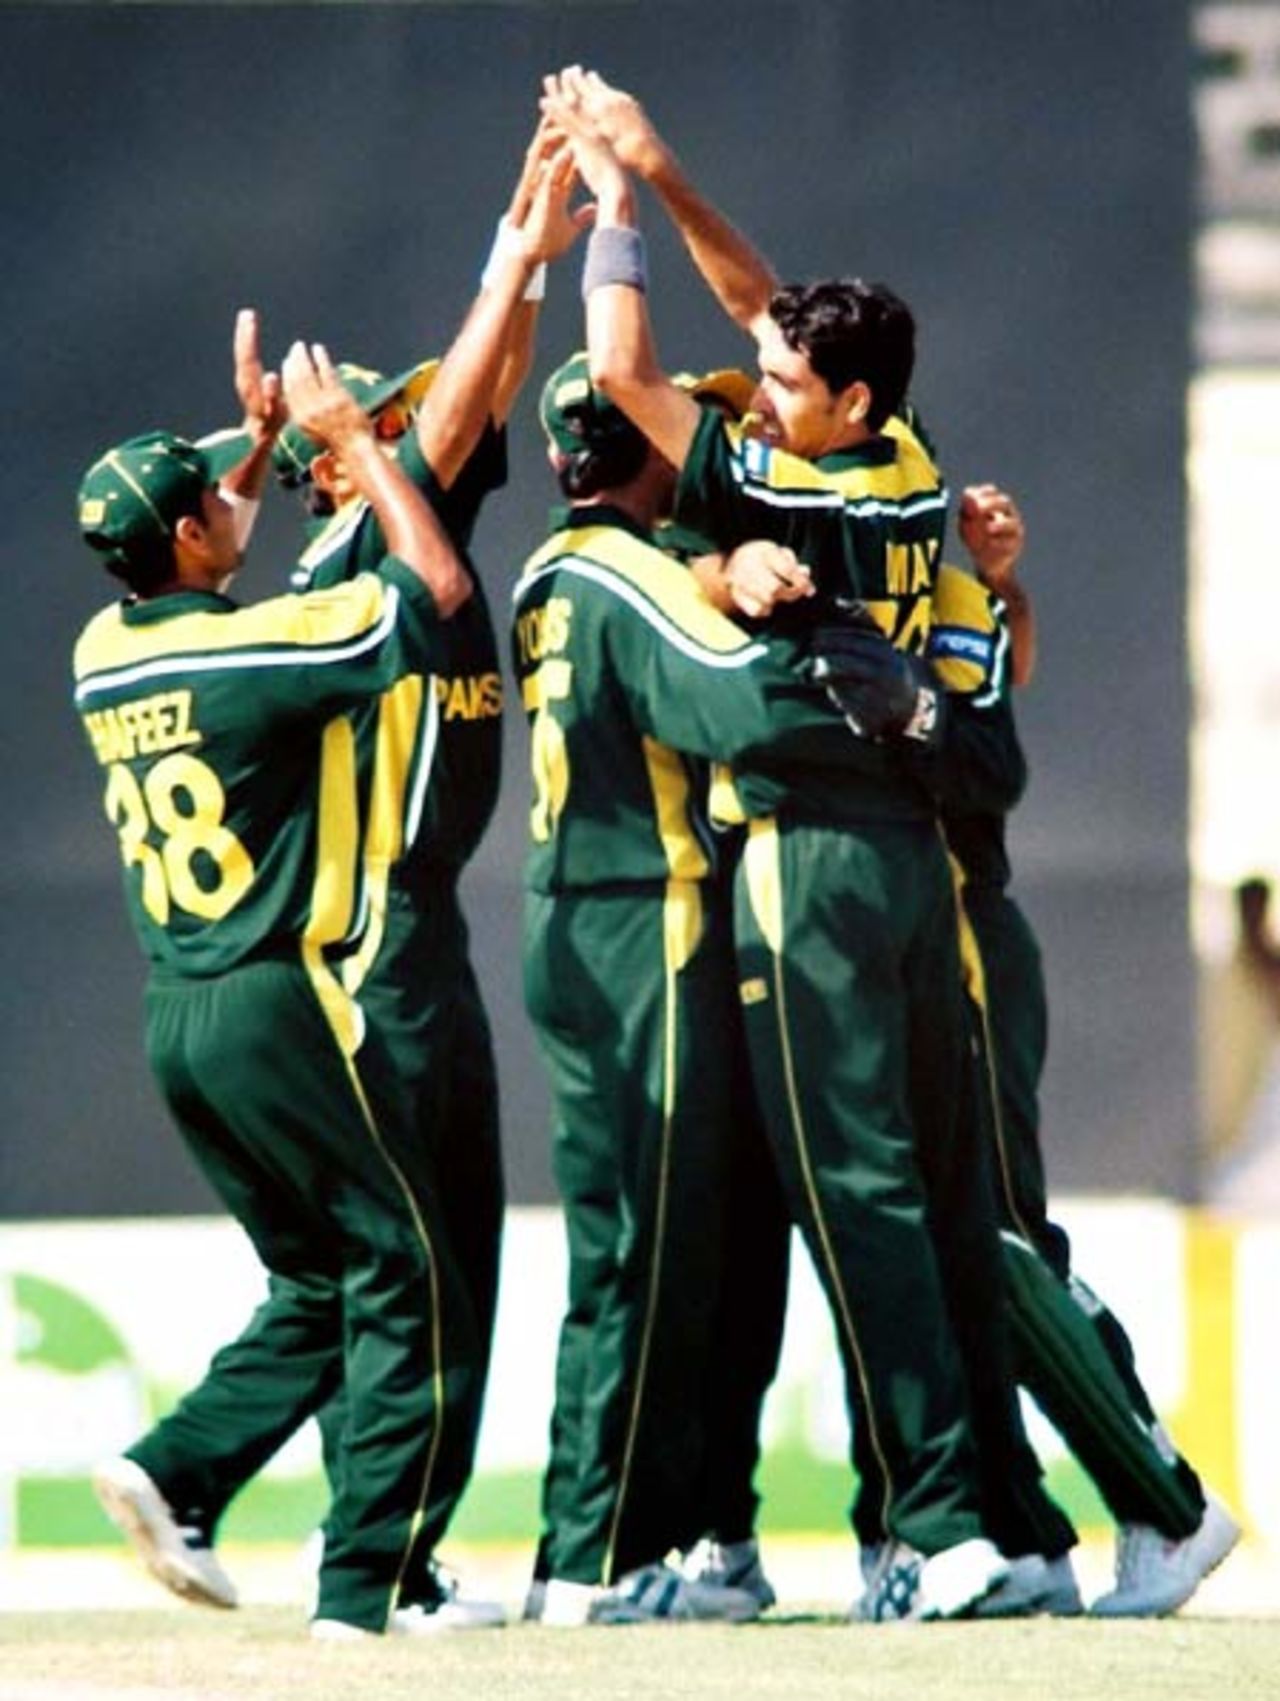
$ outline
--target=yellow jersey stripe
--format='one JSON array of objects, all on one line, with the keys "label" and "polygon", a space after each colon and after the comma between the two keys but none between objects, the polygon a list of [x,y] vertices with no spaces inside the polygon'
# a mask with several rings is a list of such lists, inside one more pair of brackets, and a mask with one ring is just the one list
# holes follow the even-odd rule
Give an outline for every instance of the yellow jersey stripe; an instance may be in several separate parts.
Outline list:
[{"label": "yellow jersey stripe", "polygon": [[576,528],[559,534],[530,559],[514,594],[519,601],[546,572],[561,571],[592,580],[627,601],[646,620],[680,648],[708,665],[743,666],[765,653],[764,647],[712,606],[686,567],[668,558],[655,547],[609,526]]},{"label": "yellow jersey stripe", "polygon": [[368,574],[368,587],[358,579],[334,590],[302,597],[291,595],[255,607],[235,610],[233,615],[194,613],[162,622],[155,627],[125,627],[116,610],[104,611],[117,622],[102,626],[100,617],[87,628],[75,650],[76,705],[93,696],[168,676],[280,667],[323,666],[344,662],[382,644],[395,627],[399,605],[399,591]]}]

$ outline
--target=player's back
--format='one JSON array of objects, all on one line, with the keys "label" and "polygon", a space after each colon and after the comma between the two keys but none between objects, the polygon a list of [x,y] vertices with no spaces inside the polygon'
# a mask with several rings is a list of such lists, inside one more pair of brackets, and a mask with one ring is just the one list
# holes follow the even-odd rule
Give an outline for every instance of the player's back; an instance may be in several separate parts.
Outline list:
[{"label": "player's back", "polygon": [[322,948],[345,938],[359,909],[360,811],[349,706],[390,682],[402,666],[395,635],[405,593],[369,574],[336,592],[279,598],[244,609],[212,593],[188,592],[107,608],[86,626],[75,651],[75,701],[105,781],[104,809],[118,833],[130,914],[145,952],[152,961],[198,977],[219,973],[250,957],[297,949],[304,939]]}]

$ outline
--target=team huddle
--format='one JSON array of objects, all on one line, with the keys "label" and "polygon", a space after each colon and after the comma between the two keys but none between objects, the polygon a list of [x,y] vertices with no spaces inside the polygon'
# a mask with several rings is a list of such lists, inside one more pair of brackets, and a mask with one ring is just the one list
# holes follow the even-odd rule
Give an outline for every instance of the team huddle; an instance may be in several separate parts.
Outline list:
[{"label": "team huddle", "polygon": [[[266,1266],[268,1298],[177,1407],[94,1478],[103,1505],[162,1583],[192,1601],[237,1604],[214,1541],[228,1503],[308,1418],[318,1418],[330,1492],[309,1632],[322,1641],[498,1627],[506,1613],[447,1579],[435,1555],[472,1472],[495,1317],[504,1198],[495,1059],[457,890],[498,796],[503,671],[484,587],[468,553],[483,500],[506,482],[505,425],[530,368],[547,268],[581,244],[586,345],[546,379],[538,410],[562,504],[515,582],[510,659],[529,724],[532,781],[523,932],[525,1002],[552,1088],[552,1159],[570,1250],[541,1523],[524,1617],[552,1627],[756,1618],[775,1603],[756,1537],[760,1416],[780,1353],[792,1228],[802,1234],[829,1304],[845,1377],[863,1588],[849,1616],[869,1622],[1030,1615],[1156,1616],[1178,1610],[1241,1533],[1158,1422],[1120,1322],[1073,1272],[1067,1238],[1049,1217],[1037,1119],[1047,1022],[1038,943],[1011,895],[1005,824],[1026,782],[1011,696],[1035,671],[1034,613],[1017,573],[1025,532],[1014,500],[995,483],[966,489],[957,516],[967,567],[942,559],[949,494],[909,394],[916,327],[893,291],[852,278],[787,285],[699,192],[635,98],[574,66],[544,81],[541,115],[475,300],[448,352],[387,379],[300,341],[268,372],[253,312],[237,318],[234,368],[244,427],[193,442],[164,431],[129,439],[94,461],[79,489],[81,534],[128,593],[89,622],[75,648],[75,694],[120,843],[129,911],[150,965],[145,1012],[149,1063],[180,1135]],[[757,348],[759,372],[668,373],[654,345],[636,183],[656,194],[713,296]],[[1047,1492],[1022,1423],[1018,1387],[1029,1391],[1090,1475],[1116,1524],[1115,1586],[1085,1609],[1071,1560],[1077,1532]],[[228,597],[272,474],[302,500],[305,537],[269,599],[241,606]]]}]

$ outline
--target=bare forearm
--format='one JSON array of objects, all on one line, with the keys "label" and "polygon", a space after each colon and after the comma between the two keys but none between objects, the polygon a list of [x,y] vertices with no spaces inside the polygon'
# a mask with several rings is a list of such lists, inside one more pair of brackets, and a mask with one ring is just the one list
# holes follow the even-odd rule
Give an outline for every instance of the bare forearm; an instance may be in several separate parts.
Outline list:
[{"label": "bare forearm", "polygon": [[[615,231],[635,232],[635,206],[630,181],[621,173],[616,180],[599,186],[597,224],[589,245],[584,277],[588,349],[593,381],[627,413],[671,464],[679,469],[686,457],[698,423],[699,410],[692,398],[674,386],[660,365],[643,283],[592,283],[595,249]],[[639,243],[638,233],[628,239]]]},{"label": "bare forearm", "polygon": [[478,295],[419,410],[417,429],[422,454],[442,488],[449,489],[475,447],[490,415],[497,415],[513,323],[524,308],[523,297],[534,263],[514,254],[501,261],[489,286]]},{"label": "bare forearm", "polygon": [[442,617],[451,616],[471,594],[470,579],[432,508],[399,464],[383,452],[370,433],[342,446],[343,460],[359,490],[374,510],[390,553],[401,559],[429,589]]},{"label": "bare forearm", "polygon": [[1020,687],[1030,683],[1034,675],[1038,650],[1038,638],[1034,604],[1019,579],[1011,577],[997,591],[1005,606],[1011,643],[1012,666],[1011,675],[1014,685]]},{"label": "bare forearm", "polygon": [[694,263],[727,314],[742,328],[749,331],[761,315],[765,314],[778,282],[773,270],[748,239],[697,190],[672,152],[665,148],[656,152],[645,178],[659,197],[680,234]]},{"label": "bare forearm", "polygon": [[524,301],[515,312],[506,341],[506,346],[495,385],[491,413],[496,424],[504,424],[509,417],[517,397],[532,368],[536,327],[540,307],[538,301]]}]

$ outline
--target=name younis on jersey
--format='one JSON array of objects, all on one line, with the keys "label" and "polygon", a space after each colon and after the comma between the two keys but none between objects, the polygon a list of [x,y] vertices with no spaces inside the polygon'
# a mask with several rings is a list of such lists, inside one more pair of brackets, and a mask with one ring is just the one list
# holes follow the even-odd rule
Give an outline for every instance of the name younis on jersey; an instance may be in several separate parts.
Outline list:
[{"label": "name younis on jersey", "polygon": [[518,616],[515,623],[515,632],[521,667],[539,662],[546,656],[560,654],[568,645],[573,608],[572,602],[568,597],[552,596],[543,605],[531,608]]},{"label": "name younis on jersey", "polygon": [[536,715],[551,702],[569,697],[574,664],[557,657],[569,644],[573,607],[572,601],[565,597],[551,597],[545,604],[528,610],[517,617],[515,631],[523,706],[528,713]]},{"label": "name younis on jersey", "polygon": [[201,734],[192,721],[193,692],[189,689],[175,689],[128,700],[96,711],[85,711],[83,719],[99,762],[104,765],[196,745],[201,742]]}]

